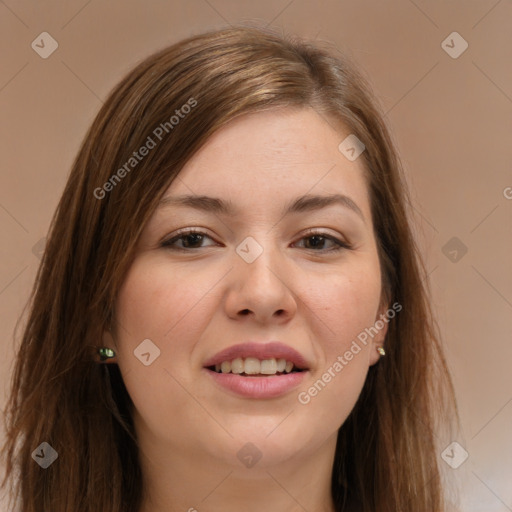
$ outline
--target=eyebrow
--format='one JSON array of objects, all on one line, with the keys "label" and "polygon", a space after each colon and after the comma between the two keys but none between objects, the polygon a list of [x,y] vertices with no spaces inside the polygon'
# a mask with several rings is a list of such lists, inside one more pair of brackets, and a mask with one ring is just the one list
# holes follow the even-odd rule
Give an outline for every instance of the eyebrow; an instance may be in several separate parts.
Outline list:
[{"label": "eyebrow", "polygon": [[[340,205],[354,212],[365,222],[364,216],[358,205],[349,197],[342,194],[320,195],[312,195],[308,194],[297,198],[284,207],[282,214],[284,216],[291,213],[311,212],[335,205]],[[182,195],[180,196],[168,196],[163,198],[159,203],[159,207],[170,206],[177,206],[193,208],[199,210],[233,217],[240,214],[231,201],[227,201],[220,199],[203,195]]]}]

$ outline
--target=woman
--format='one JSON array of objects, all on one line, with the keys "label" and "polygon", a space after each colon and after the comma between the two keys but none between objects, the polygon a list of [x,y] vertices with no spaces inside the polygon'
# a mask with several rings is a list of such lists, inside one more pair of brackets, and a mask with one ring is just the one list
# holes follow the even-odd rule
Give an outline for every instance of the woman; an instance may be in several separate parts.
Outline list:
[{"label": "woman", "polygon": [[86,136],[53,221],[16,364],[8,409],[7,479],[19,471],[19,510],[142,512],[211,510],[431,512],[445,510],[436,448],[436,420],[453,410],[453,391],[430,310],[421,266],[407,217],[408,198],[396,152],[368,85],[348,61],[323,48],[255,28],[235,27],[190,38],[149,57],[125,77],[108,98]]}]

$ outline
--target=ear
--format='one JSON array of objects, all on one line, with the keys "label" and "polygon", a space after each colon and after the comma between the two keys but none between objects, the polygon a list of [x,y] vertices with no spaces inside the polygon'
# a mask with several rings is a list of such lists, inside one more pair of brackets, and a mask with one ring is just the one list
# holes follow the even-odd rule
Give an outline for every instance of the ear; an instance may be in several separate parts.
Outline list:
[{"label": "ear", "polygon": [[106,359],[107,360],[102,360],[98,351],[100,347],[96,347],[95,361],[102,364],[114,364],[118,362],[117,353],[118,353],[116,345],[114,339],[112,335],[108,330],[104,330],[102,334],[102,338],[101,347],[109,348],[113,350],[116,355],[112,358]]},{"label": "ear", "polygon": [[388,312],[390,310],[390,306],[388,302],[384,302],[379,308],[373,325],[371,330],[374,334],[372,338],[369,359],[369,366],[374,365],[381,357],[377,350],[378,347],[384,346],[390,318]]}]

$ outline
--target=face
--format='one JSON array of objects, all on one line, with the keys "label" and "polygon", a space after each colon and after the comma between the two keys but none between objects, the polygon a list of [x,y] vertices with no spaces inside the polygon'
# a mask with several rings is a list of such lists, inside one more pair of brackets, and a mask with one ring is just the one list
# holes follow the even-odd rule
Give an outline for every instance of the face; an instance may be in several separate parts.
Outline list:
[{"label": "face", "polygon": [[117,299],[113,337],[124,382],[134,404],[134,419],[140,443],[171,453],[210,458],[240,467],[240,449],[249,441],[255,446],[244,450],[262,453],[259,467],[270,467],[286,460],[297,460],[331,443],[356,402],[370,366],[378,360],[376,346],[382,343],[387,326],[367,334],[388,306],[381,307],[381,277],[362,158],[350,162],[337,148],[350,132],[336,131],[311,109],[293,110],[283,109],[243,116],[224,127],[190,160],[166,192],[162,202],[143,231],[134,260]]}]

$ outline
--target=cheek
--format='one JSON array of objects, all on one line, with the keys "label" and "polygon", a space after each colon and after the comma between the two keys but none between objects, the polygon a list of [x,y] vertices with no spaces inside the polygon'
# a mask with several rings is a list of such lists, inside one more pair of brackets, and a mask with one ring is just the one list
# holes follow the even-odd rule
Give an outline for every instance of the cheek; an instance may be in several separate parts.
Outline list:
[{"label": "cheek", "polygon": [[[200,408],[190,408],[191,396],[187,390],[191,389],[190,368],[190,355],[208,320],[207,310],[209,293],[219,277],[206,275],[197,272],[193,275],[176,269],[170,270],[168,264],[142,257],[134,261],[119,293],[116,305],[116,322],[115,337],[120,370],[127,390],[135,406],[137,417],[142,419],[151,432],[158,432],[163,439],[172,430],[179,434],[181,423],[174,420],[185,410],[189,411],[189,420],[201,424],[206,420]],[[149,345],[143,353],[150,352],[148,366],[135,355],[134,351],[140,354],[141,341],[150,339],[154,346]]]},{"label": "cheek", "polygon": [[194,332],[199,331],[201,326],[198,320],[205,317],[204,310],[207,300],[204,300],[216,279],[204,275],[199,278],[178,269],[170,270],[164,263],[141,259],[133,264],[120,291],[116,306],[116,314],[120,347],[123,352],[133,350],[142,340],[149,338],[156,343],[161,351],[162,361],[178,347],[183,347],[188,339],[193,339]]},{"label": "cheek", "polygon": [[375,322],[379,306],[381,289],[380,280],[380,273],[376,265],[368,265],[363,268],[353,269],[344,273],[334,274],[325,279],[321,287],[317,287],[316,291],[308,292],[307,297],[312,310],[318,313],[318,317],[323,325],[324,335],[318,338],[323,340],[322,349],[325,355],[330,356],[331,360],[324,363],[331,363],[332,359],[348,350],[354,340],[363,332]]},{"label": "cheek", "polygon": [[369,367],[370,353],[373,348],[370,343],[371,339],[365,330],[374,325],[380,301],[380,273],[374,265],[329,278],[316,293],[309,293],[310,307],[316,311],[320,320],[317,324],[319,331],[316,336],[320,351],[317,355],[320,363],[307,387],[301,389],[297,398],[304,414],[311,418],[322,417],[322,424],[326,434],[333,432],[344,422],[356,403],[365,381]]},{"label": "cheek", "polygon": [[172,414],[181,407],[185,406],[190,397],[179,384],[190,387],[190,356],[209,318],[205,309],[208,304],[208,294],[215,281],[214,276],[193,275],[175,270],[171,270],[163,262],[141,257],[133,263],[119,293],[116,305],[116,323],[115,336],[119,365],[127,389],[137,409],[150,420],[157,410],[159,415]]}]

